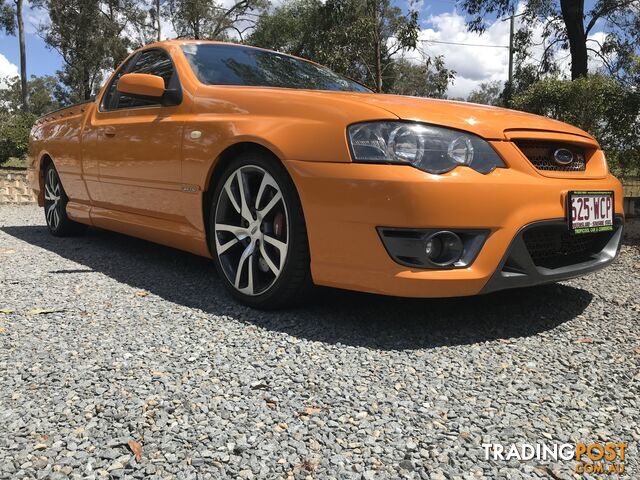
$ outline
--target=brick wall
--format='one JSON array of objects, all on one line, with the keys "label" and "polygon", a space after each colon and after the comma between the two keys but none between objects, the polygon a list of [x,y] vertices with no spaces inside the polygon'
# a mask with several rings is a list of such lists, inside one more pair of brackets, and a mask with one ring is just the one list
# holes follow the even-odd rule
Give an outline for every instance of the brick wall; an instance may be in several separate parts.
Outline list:
[{"label": "brick wall", "polygon": [[624,209],[626,217],[640,217],[640,197],[624,197]]},{"label": "brick wall", "polygon": [[35,198],[28,182],[26,170],[18,169],[0,168],[0,204],[4,203],[21,204],[27,204],[36,202]]}]

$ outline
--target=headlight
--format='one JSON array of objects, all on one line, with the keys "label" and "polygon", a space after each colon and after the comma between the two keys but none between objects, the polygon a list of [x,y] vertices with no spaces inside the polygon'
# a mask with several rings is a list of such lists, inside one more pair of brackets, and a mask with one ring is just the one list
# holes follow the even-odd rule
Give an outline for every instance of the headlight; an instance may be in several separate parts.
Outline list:
[{"label": "headlight", "polygon": [[354,162],[359,162],[408,164],[432,174],[443,174],[458,166],[466,166],[485,174],[506,165],[486,141],[477,136],[451,129],[415,123],[397,122],[368,122],[352,125],[348,129],[348,137]]}]

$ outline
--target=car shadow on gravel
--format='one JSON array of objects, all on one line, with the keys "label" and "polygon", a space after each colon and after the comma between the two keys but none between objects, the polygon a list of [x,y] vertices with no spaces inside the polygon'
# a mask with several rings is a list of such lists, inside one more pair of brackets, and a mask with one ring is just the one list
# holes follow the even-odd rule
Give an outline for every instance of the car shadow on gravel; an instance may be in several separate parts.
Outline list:
[{"label": "car shadow on gravel", "polygon": [[168,301],[216,315],[227,315],[240,321],[273,331],[281,332],[308,340],[386,350],[401,350],[472,344],[493,340],[529,337],[552,329],[579,316],[591,302],[593,296],[586,290],[558,284],[496,293],[484,296],[448,299],[403,299],[320,288],[312,302],[302,308],[276,312],[259,312],[236,304],[225,291],[210,260],[156,244],[91,227],[86,236],[74,238],[53,238],[44,226],[13,226],[0,229],[7,234],[80,264],[66,270],[52,263],[48,275],[63,275],[66,282],[69,275],[86,275],[87,283],[96,271],[137,289],[145,290]]}]

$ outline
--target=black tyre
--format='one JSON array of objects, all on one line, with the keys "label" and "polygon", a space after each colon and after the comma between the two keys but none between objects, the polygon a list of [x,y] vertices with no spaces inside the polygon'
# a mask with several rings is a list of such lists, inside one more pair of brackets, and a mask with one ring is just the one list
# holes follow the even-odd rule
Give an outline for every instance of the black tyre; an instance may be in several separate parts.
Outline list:
[{"label": "black tyre", "polygon": [[243,304],[260,309],[275,309],[291,306],[304,300],[311,289],[310,260],[306,229],[301,204],[295,187],[286,170],[277,158],[259,151],[248,151],[240,154],[225,167],[214,188],[208,228],[215,265],[221,279],[232,295]]},{"label": "black tyre", "polygon": [[66,206],[68,202],[68,198],[53,163],[49,163],[45,170],[44,186],[45,190],[44,195],[44,212],[48,228],[53,235],[61,237],[77,235],[84,233],[88,229],[86,225],[75,222],[68,218],[66,211]]}]

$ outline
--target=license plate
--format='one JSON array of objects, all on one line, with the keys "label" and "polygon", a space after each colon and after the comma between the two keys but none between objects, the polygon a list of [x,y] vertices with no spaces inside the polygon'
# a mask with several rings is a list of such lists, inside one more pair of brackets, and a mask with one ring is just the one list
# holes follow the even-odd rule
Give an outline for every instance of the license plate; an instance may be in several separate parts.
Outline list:
[{"label": "license plate", "polygon": [[568,197],[568,219],[570,232],[574,234],[590,233],[613,230],[614,202],[614,196],[612,191],[570,191]]}]

